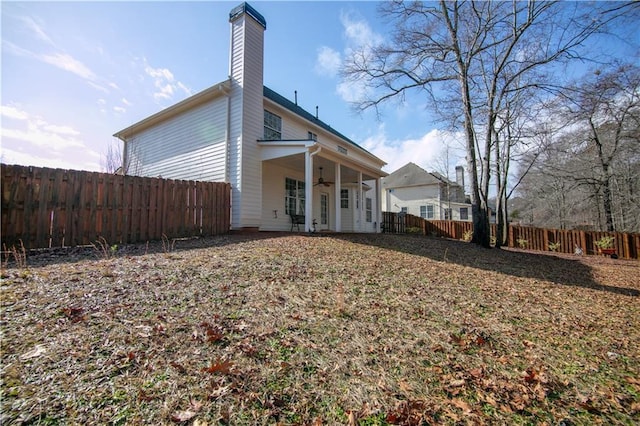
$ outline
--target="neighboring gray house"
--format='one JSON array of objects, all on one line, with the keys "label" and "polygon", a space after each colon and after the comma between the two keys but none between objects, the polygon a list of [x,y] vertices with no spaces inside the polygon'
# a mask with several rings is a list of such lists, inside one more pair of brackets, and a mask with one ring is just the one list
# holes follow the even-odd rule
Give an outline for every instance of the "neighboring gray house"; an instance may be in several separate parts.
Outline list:
[{"label": "neighboring gray house", "polygon": [[436,172],[428,172],[417,165],[411,162],[390,174],[382,180],[382,206],[384,211],[395,212],[403,212],[431,220],[453,220],[472,221],[471,210],[471,205],[464,191],[464,170],[461,166],[456,167],[456,178],[457,182],[453,182]]},{"label": "neighboring gray house", "polygon": [[231,45],[229,63],[229,78],[114,134],[124,142],[124,166],[127,173],[136,175],[180,179],[230,182],[232,190],[232,229],[291,230],[291,215],[304,215],[304,221],[299,230],[323,230],[355,232],[380,232],[381,207],[380,202],[381,178],[388,174],[381,170],[386,163],[291,101],[263,85],[264,33],[267,27],[265,18],[246,2],[231,10],[229,17]]}]

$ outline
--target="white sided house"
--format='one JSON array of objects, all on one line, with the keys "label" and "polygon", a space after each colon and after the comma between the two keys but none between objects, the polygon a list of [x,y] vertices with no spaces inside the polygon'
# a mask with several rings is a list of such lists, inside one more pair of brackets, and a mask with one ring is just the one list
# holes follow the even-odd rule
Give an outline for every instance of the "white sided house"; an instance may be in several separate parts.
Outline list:
[{"label": "white sided house", "polygon": [[386,176],[382,182],[383,193],[382,198],[383,210],[391,212],[402,212],[430,220],[449,220],[472,221],[471,210],[471,205],[467,199],[464,190],[464,170],[461,166],[456,167],[456,178],[457,182],[453,182],[436,172],[428,172],[411,162]]},{"label": "white sided house", "polygon": [[[381,179],[388,174],[381,170],[386,163],[353,142],[291,101],[263,85],[263,63],[265,18],[246,2],[232,9],[229,17],[231,32],[229,78],[115,134],[124,144],[123,164],[127,174],[175,179],[229,182],[232,189],[231,228],[238,230],[291,231],[380,232],[381,210]],[[292,215],[302,223],[294,225]]]}]

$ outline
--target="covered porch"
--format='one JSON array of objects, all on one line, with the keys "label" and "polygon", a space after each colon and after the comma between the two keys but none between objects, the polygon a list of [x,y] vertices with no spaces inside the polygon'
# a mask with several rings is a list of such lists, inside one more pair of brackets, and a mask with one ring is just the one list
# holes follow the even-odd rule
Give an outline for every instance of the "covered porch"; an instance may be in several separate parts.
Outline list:
[{"label": "covered porch", "polygon": [[[313,140],[296,140],[294,141],[270,141],[258,142],[261,150],[262,184],[262,217],[260,229],[265,231],[344,232],[381,232],[381,178],[387,174],[340,149],[326,147]],[[291,215],[304,215],[304,224],[292,225]]]}]

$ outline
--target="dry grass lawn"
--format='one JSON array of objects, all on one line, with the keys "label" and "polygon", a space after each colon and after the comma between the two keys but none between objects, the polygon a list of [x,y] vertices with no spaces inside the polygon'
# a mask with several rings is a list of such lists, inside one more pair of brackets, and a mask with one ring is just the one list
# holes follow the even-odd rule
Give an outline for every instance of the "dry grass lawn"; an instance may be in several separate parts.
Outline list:
[{"label": "dry grass lawn", "polygon": [[234,235],[164,244],[129,246],[103,252],[85,249],[31,256],[23,268],[9,263],[1,273],[1,424],[251,424],[373,425],[396,424],[546,424],[550,425],[633,424],[640,422],[640,263],[599,257],[578,257],[480,248],[461,242],[407,235],[299,235],[262,233]]}]

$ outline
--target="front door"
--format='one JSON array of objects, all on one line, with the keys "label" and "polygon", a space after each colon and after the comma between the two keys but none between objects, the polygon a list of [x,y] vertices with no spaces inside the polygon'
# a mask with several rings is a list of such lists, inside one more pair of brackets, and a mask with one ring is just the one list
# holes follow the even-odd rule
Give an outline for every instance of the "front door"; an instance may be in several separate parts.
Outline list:
[{"label": "front door", "polygon": [[320,222],[318,226],[319,230],[325,230],[329,229],[329,194],[325,192],[320,192]]}]

